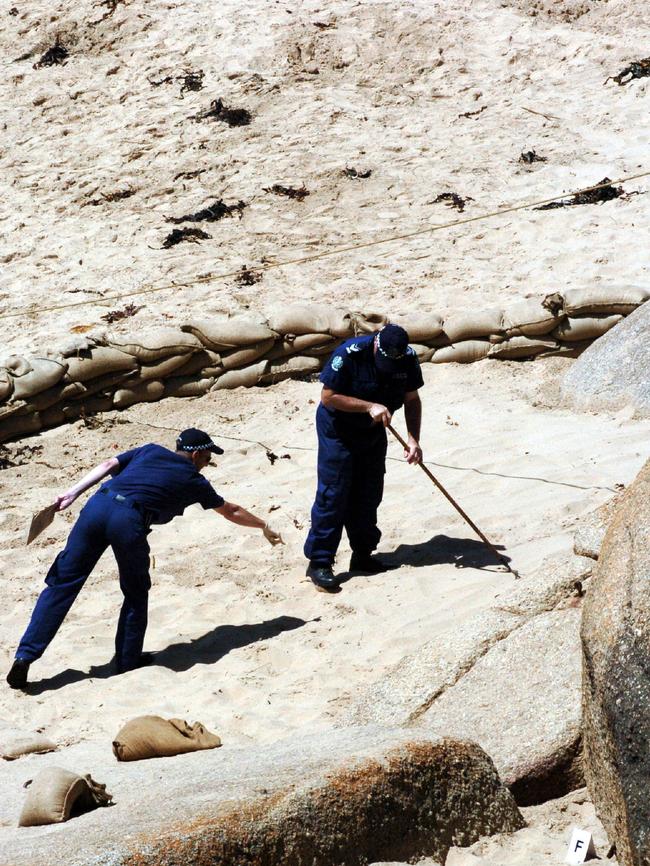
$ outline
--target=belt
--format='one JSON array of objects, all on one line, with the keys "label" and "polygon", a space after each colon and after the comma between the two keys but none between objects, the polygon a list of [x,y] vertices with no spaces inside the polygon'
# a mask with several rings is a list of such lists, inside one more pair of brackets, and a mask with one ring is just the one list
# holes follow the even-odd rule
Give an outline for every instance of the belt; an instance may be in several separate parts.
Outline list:
[{"label": "belt", "polygon": [[154,515],[152,511],[148,509],[140,503],[134,500],[128,498],[119,493],[115,493],[106,488],[100,488],[99,493],[107,496],[117,502],[131,508],[141,514],[144,519],[147,526],[151,524]]}]

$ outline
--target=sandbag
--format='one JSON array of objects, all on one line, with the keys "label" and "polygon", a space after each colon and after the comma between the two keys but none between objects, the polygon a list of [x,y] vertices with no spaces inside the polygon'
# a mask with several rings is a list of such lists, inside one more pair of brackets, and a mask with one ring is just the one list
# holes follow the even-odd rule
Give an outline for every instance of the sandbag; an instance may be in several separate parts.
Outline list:
[{"label": "sandbag", "polygon": [[267,353],[275,345],[275,337],[272,336],[253,345],[230,352],[224,353],[221,357],[221,365],[225,371],[248,366]]},{"label": "sandbag", "polygon": [[[154,363],[141,365],[137,378],[140,381],[161,380],[166,378],[173,373],[176,374],[179,368],[186,364],[193,356],[185,353],[164,358]],[[196,354],[202,353],[197,350]]]},{"label": "sandbag", "polygon": [[13,390],[14,399],[28,399],[54,386],[63,379],[68,367],[67,362],[59,362],[54,360],[42,358],[32,358],[30,362],[32,369],[27,373],[15,379]]},{"label": "sandbag", "polygon": [[354,335],[359,335],[375,333],[388,323],[388,319],[386,315],[378,313],[353,313],[352,318],[354,331]]},{"label": "sandbag", "polygon": [[59,350],[61,354],[64,358],[68,358],[74,356],[87,352],[97,345],[97,341],[86,335],[74,335],[67,338],[67,340]]},{"label": "sandbag", "polygon": [[121,388],[115,391],[113,398],[113,407],[120,409],[124,409],[137,403],[157,401],[162,397],[165,391],[165,386],[162,381],[146,381],[136,385],[126,388]]},{"label": "sandbag", "polygon": [[410,343],[411,347],[414,351],[420,363],[425,363],[430,361],[433,355],[436,350],[431,347],[415,343]]},{"label": "sandbag", "polygon": [[[204,348],[188,357],[183,365],[175,370],[175,376],[187,376],[194,375],[205,370],[221,370],[221,354]],[[215,375],[213,372],[207,373],[203,375]]]},{"label": "sandbag", "polygon": [[207,320],[197,320],[181,325],[181,330],[195,335],[203,346],[214,351],[230,348],[247,347],[276,336],[266,324],[261,323],[253,318],[244,316]]},{"label": "sandbag", "polygon": [[37,733],[18,733],[10,731],[5,731],[0,734],[0,754],[4,760],[14,760],[28,754],[35,754],[51,752],[57,749],[56,744],[41,734]]},{"label": "sandbag", "polygon": [[71,817],[86,813],[100,806],[109,805],[112,800],[112,795],[106,792],[106,786],[95,782],[90,775],[82,776],[62,768],[48,767],[40,772],[29,786],[26,799],[19,820],[19,826],[23,827],[44,825],[65,822]]},{"label": "sandbag", "polygon": [[279,306],[272,310],[269,316],[269,327],[282,336],[291,335],[297,336],[320,333],[342,338],[353,336],[354,332],[351,314],[327,304],[315,304],[298,303]]},{"label": "sandbag", "polygon": [[431,359],[432,363],[445,363],[449,362],[464,363],[471,363],[487,357],[492,346],[488,340],[468,340],[452,345],[436,349]]},{"label": "sandbag", "polygon": [[321,361],[317,358],[305,356],[294,356],[287,359],[280,359],[269,363],[267,371],[260,378],[261,383],[266,384],[272,384],[290,378],[296,378],[313,374],[318,372],[321,367]]},{"label": "sandbag", "polygon": [[269,360],[275,360],[287,356],[304,354],[310,351],[320,349],[324,347],[336,346],[340,343],[340,339],[334,338],[329,334],[316,333],[295,336],[293,335],[277,340],[265,357]]},{"label": "sandbag", "polygon": [[251,387],[258,384],[262,375],[266,372],[269,362],[264,360],[243,369],[229,371],[217,378],[212,388],[213,391],[226,389],[232,389],[240,387]]},{"label": "sandbag", "polygon": [[124,336],[119,335],[111,337],[108,342],[109,346],[116,348],[137,359],[139,363],[150,364],[166,357],[187,354],[201,348],[199,341],[190,333],[186,333],[175,328],[165,328],[146,335],[141,334]]},{"label": "sandbag", "polygon": [[113,373],[80,383],[83,389],[81,392],[71,393],[68,399],[72,401],[80,400],[84,400],[91,395],[100,393],[105,394],[112,393],[120,386],[129,387],[133,382],[133,385],[137,384],[138,379],[136,370],[128,370],[123,372]]},{"label": "sandbag", "polygon": [[532,338],[521,336],[515,336],[501,343],[492,345],[488,354],[490,358],[511,359],[533,357],[543,352],[547,352],[558,348],[559,345],[557,341],[552,339]]},{"label": "sandbag", "polygon": [[441,317],[434,313],[422,313],[420,314],[408,314],[401,316],[391,317],[390,321],[395,324],[400,326],[406,330],[409,336],[409,343],[424,344],[440,335],[443,330],[443,322]]},{"label": "sandbag", "polygon": [[64,405],[64,411],[66,414],[66,418],[72,418],[72,415],[67,415],[70,411],[75,409],[78,405],[81,409],[81,414],[92,414],[110,411],[113,409],[113,394],[107,393],[94,395],[81,401],[77,404]]},{"label": "sandbag", "polygon": [[569,289],[563,292],[565,313],[570,316],[579,316],[599,314],[621,314],[626,315],[650,298],[650,291],[642,288],[630,288],[616,289],[605,287],[601,288]]},{"label": "sandbag", "polygon": [[81,404],[76,405],[74,415],[66,414],[62,405],[58,404],[50,407],[39,413],[41,421],[42,429],[47,429],[58,426],[71,420],[75,420],[81,416],[82,412]]},{"label": "sandbag", "polygon": [[6,369],[0,369],[0,404],[10,398],[13,392],[13,378]]},{"label": "sandbag", "polygon": [[14,378],[20,377],[32,371],[31,363],[24,357],[16,355],[10,355],[3,363],[3,367],[7,369]]},{"label": "sandbag", "polygon": [[473,312],[458,314],[453,314],[444,320],[443,331],[452,344],[462,341],[472,340],[476,338],[487,337],[491,334],[501,333],[504,329],[503,310],[495,308],[484,309]]},{"label": "sandbag", "polygon": [[580,341],[600,337],[612,327],[622,320],[623,316],[619,315],[599,316],[576,318],[565,318],[560,325],[551,333],[560,340],[565,341]]},{"label": "sandbag", "polygon": [[300,353],[303,356],[320,358],[324,356],[329,357],[341,344],[341,340],[338,338],[334,338],[329,343],[306,350]]},{"label": "sandbag", "polygon": [[530,299],[520,301],[508,307],[503,313],[503,323],[506,337],[521,336],[533,337],[548,334],[560,323],[561,315],[553,312],[542,305],[541,299]]},{"label": "sandbag", "polygon": [[197,378],[196,376],[188,376],[184,377],[173,377],[165,381],[164,386],[164,397],[196,397],[201,396],[209,391],[215,381],[215,376]]},{"label": "sandbag", "polygon": [[69,380],[84,383],[112,373],[135,371],[138,367],[136,359],[131,355],[112,347],[95,347],[88,355],[69,358],[67,375]]},{"label": "sandbag", "polygon": [[64,380],[53,387],[42,392],[29,399],[26,403],[26,411],[32,412],[45,410],[57,404],[69,399],[73,399],[86,393],[86,389],[84,385],[78,382],[69,383]]},{"label": "sandbag", "polygon": [[209,731],[198,721],[191,727],[186,721],[174,718],[167,720],[155,715],[148,715],[135,718],[126,723],[120,730],[113,741],[113,751],[118,761],[123,762],[170,756],[214,748],[221,746],[221,739]]},{"label": "sandbag", "polygon": [[40,413],[36,412],[28,415],[22,415],[12,414],[8,416],[0,417],[0,442],[6,441],[12,438],[39,432],[42,428]]}]

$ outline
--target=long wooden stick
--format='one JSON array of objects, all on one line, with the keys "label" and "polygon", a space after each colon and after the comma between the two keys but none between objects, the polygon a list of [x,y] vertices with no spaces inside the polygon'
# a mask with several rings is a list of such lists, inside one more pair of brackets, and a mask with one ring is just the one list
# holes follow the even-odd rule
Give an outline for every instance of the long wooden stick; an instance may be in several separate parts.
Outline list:
[{"label": "long wooden stick", "polygon": [[[516,579],[521,577],[510,565],[506,557],[501,554],[474,523],[465,512],[430,471],[424,463],[420,462],[418,465],[446,498],[454,507],[468,524],[506,568]],[[391,425],[387,425],[388,429],[403,447],[408,451],[408,445],[398,432]]]}]

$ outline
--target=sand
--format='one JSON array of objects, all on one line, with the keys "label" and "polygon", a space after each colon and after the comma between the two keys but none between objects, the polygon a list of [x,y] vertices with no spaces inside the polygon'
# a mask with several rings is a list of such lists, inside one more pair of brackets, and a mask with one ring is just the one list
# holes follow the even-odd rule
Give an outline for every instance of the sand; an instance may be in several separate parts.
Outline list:
[{"label": "sand", "polygon": [[[648,79],[620,88],[604,79],[648,51],[649,10],[627,0],[551,4],[461,0],[456,4],[252,3],[169,3],[97,5],[84,0],[76,5],[33,3],[4,18],[3,134],[0,346],[5,353],[33,354],[65,342],[74,328],[103,329],[102,315],[131,301],[143,309],[112,331],[142,330],[239,309],[263,310],[290,300],[316,300],[359,310],[456,312],[579,285],[647,284],[645,248],[646,196],[548,212],[526,211],[429,235],[270,271],[254,287],[217,279],[183,287],[197,277],[312,254],[548,196],[646,169]],[[225,497],[267,518],[286,538],[282,549],[197,507],[150,536],[155,559],[146,649],[156,653],[155,666],[116,677],[110,665],[120,594],[111,553],[103,557],[44,659],[33,666],[29,695],[0,688],[0,717],[66,744],[111,737],[126,719],[143,712],[199,719],[229,744],[272,741],[306,728],[324,734],[356,691],[424,642],[509,593],[514,578],[484,564],[472,533],[418,470],[403,463],[399,446],[391,443],[380,547],[398,568],[375,577],[354,577],[334,596],[317,593],[304,575],[302,552],[315,485],[315,382],[285,382],[272,387],[138,406],[88,425],[78,422],[7,447],[12,466],[0,472],[1,663],[7,669],[48,567],[82,504],[77,503],[28,548],[21,543],[30,515],[104,457],[150,440],[171,446],[177,430],[192,424],[209,430],[228,451],[205,474]],[[555,386],[570,360],[425,366],[423,448],[431,468],[493,542],[503,545],[525,578],[550,553],[571,550],[574,523],[634,478],[647,457],[648,423],[622,415],[579,415],[554,407]],[[242,217],[198,225],[214,237],[199,244],[157,250],[172,227],[164,218],[192,212],[219,198],[249,203]],[[247,128],[188,119],[218,97],[255,115]],[[148,82],[200,67],[205,72],[205,89],[179,97],[180,82],[154,87]],[[64,67],[31,68],[58,35],[72,55]],[[305,184],[311,194],[301,203],[263,192],[264,186]],[[431,200],[449,190],[472,198],[463,215]],[[532,148],[548,160],[527,167],[517,158]],[[366,180],[342,176],[345,166],[373,172]],[[136,289],[173,283],[183,286],[139,296]],[[108,203],[101,195],[130,188],[134,195]],[[336,568],[346,570],[348,547],[343,543]],[[625,189],[648,189],[641,179]],[[86,306],[46,310],[79,301]]]}]

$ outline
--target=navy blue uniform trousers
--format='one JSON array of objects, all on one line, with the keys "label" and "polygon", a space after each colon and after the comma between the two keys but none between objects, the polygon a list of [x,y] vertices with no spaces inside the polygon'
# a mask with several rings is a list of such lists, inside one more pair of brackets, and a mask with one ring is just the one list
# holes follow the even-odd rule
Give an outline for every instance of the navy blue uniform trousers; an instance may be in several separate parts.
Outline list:
[{"label": "navy blue uniform trousers", "polygon": [[118,502],[110,496],[97,492],[88,500],[70,534],[65,549],[56,557],[45,579],[46,587],[38,599],[29,624],[16,652],[16,657],[30,662],[40,657],[54,637],[83,585],[107,547],[111,546],[118,565],[120,584],[124,599],[119,618],[115,642],[117,670],[127,670],[137,665],[140,659],[147,624],[148,592],[150,588],[148,528],[144,515],[127,504]]},{"label": "navy blue uniform trousers", "polygon": [[364,554],[370,554],[377,546],[382,535],[377,526],[377,510],[383,495],[387,438],[383,425],[374,425],[368,429],[353,430],[345,429],[320,405],[315,416],[318,439],[318,482],[316,495],[311,514],[311,527],[304,546],[305,557],[317,565],[332,565],[345,527],[352,550]]}]

